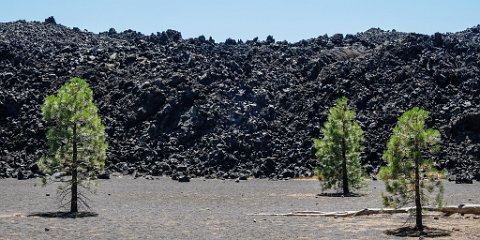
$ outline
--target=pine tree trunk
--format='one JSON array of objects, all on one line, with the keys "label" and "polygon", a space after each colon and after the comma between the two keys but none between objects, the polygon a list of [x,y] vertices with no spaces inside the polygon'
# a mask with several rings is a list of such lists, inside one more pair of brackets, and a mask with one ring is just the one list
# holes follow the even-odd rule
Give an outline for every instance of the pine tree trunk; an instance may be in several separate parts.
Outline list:
[{"label": "pine tree trunk", "polygon": [[71,205],[70,212],[73,213],[77,213],[78,211],[78,206],[77,202],[78,196],[78,191],[77,187],[78,183],[77,174],[77,128],[76,124],[74,124],[73,129],[73,144],[72,142],[73,147],[72,160],[72,180],[71,185],[72,183],[71,190]]},{"label": "pine tree trunk", "polygon": [[424,230],[423,229],[422,208],[420,194],[420,185],[419,166],[419,162],[418,157],[415,157],[415,196],[416,216],[416,227],[418,230],[422,232]]},{"label": "pine tree trunk", "polygon": [[72,177],[71,196],[71,205],[70,212],[73,213],[77,213],[78,211],[78,207],[77,200],[78,196],[77,189],[77,170],[75,166],[72,170]]},{"label": "pine tree trunk", "polygon": [[347,167],[347,163],[344,149],[342,153],[343,157],[342,171],[343,173],[343,192],[344,194],[348,194],[350,193],[349,191],[348,178]]},{"label": "pine tree trunk", "polygon": [[[346,150],[346,144],[345,137],[347,136],[342,136],[342,150],[341,148],[342,154],[342,164],[343,186],[343,194],[345,195],[351,193],[349,192],[348,177],[347,167]],[[346,131],[345,127],[345,125],[344,123],[342,127],[343,129],[343,130],[344,135]]]}]

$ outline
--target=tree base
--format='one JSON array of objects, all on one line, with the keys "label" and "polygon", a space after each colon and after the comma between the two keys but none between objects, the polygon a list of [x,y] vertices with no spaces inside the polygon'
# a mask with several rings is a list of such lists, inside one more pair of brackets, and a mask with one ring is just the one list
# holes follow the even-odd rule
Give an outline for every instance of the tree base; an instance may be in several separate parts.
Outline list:
[{"label": "tree base", "polygon": [[97,213],[93,212],[78,212],[74,213],[70,212],[64,212],[58,211],[60,212],[42,212],[29,214],[28,217],[33,217],[52,218],[78,218],[93,217],[97,217],[98,215]]},{"label": "tree base", "polygon": [[397,229],[389,230],[384,231],[387,235],[391,235],[401,237],[428,237],[432,238],[439,237],[450,236],[450,231],[445,230],[441,229],[432,228],[424,226],[424,227],[423,231],[419,231],[416,227],[409,226],[407,227],[402,227]]}]

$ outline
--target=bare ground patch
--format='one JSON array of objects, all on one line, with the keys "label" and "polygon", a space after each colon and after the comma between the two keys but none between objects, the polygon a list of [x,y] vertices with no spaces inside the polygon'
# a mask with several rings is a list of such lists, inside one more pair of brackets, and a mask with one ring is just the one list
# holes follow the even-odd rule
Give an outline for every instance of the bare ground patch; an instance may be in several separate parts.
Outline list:
[{"label": "bare ground patch", "polygon": [[[380,191],[384,188],[381,182],[370,182],[370,188],[365,191],[365,195],[353,198],[319,197],[320,187],[317,181],[292,180],[284,181],[251,180],[238,182],[230,181],[194,179],[189,183],[179,183],[166,178],[155,180],[113,178],[109,180],[101,181],[97,195],[92,196],[92,211],[98,213],[96,217],[70,218],[55,217],[58,205],[54,195],[57,186],[53,185],[44,188],[32,186],[40,180],[21,181],[4,179],[0,181],[0,239],[64,239],[66,235],[74,239],[246,239],[406,239],[385,234],[384,231],[412,225],[408,214],[343,217],[316,217],[254,216],[255,213],[269,212],[320,211],[342,211],[381,207]],[[480,239],[480,221],[477,216],[455,214],[448,217],[438,214],[427,214],[424,225],[451,231],[451,236],[437,239]],[[449,204],[471,203],[475,204],[480,197],[479,184],[457,185],[446,182],[445,198]],[[54,213],[46,216],[27,217],[33,213]]]}]

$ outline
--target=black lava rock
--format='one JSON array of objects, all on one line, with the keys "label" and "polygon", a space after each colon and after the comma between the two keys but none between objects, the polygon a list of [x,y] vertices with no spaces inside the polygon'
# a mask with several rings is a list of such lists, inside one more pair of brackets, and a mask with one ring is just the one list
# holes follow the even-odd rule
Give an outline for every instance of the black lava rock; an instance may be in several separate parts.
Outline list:
[{"label": "black lava rock", "polygon": [[110,173],[106,171],[103,171],[99,173],[98,172],[97,177],[99,179],[110,179]]},{"label": "black lava rock", "polygon": [[56,21],[54,17],[52,16],[49,17],[45,19],[45,23],[52,24],[56,24]]},{"label": "black lava rock", "polygon": [[190,182],[190,177],[185,175],[180,176],[178,178],[178,182]]}]

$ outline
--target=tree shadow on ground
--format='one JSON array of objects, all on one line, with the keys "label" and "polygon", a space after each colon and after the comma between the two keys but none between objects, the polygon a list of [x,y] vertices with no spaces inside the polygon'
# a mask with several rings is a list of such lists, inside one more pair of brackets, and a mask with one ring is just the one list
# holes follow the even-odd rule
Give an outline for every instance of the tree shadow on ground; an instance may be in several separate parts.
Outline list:
[{"label": "tree shadow on ground", "polygon": [[387,235],[391,235],[399,237],[426,237],[430,238],[441,237],[450,236],[450,232],[446,230],[436,228],[424,227],[424,229],[421,233],[416,227],[408,226],[407,227],[403,227],[395,229],[389,230],[384,231]]},{"label": "tree shadow on ground", "polygon": [[29,214],[28,217],[33,217],[52,218],[80,218],[93,217],[97,217],[98,215],[98,213],[92,212],[77,212],[79,213],[63,212],[59,211],[57,212],[41,212]]},{"label": "tree shadow on ground", "polygon": [[367,194],[355,193],[350,193],[346,194],[340,193],[320,193],[316,195],[322,197],[361,197],[366,195]]}]

